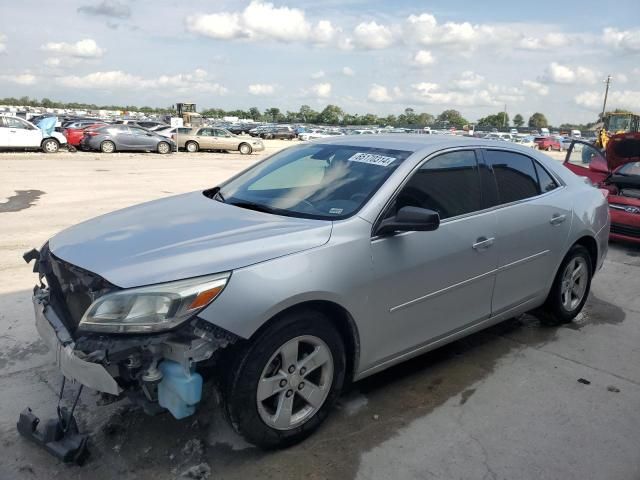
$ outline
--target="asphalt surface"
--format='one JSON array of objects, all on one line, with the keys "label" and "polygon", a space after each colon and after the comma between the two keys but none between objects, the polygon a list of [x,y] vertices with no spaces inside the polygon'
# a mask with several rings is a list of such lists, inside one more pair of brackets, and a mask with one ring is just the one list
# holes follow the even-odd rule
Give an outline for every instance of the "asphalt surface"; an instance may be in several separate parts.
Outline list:
[{"label": "asphalt surface", "polygon": [[[198,414],[180,422],[167,415],[148,417],[123,402],[103,406],[98,395],[83,392],[77,412],[82,429],[92,434],[92,456],[84,467],[65,466],[16,434],[15,423],[21,410],[28,405],[41,417],[54,416],[60,380],[48,351],[35,332],[29,294],[36,278],[20,257],[25,250],[39,246],[57,231],[88,218],[139,202],[214,185],[264,156],[204,153],[163,156],[148,154],[0,154],[0,448],[0,479],[174,479],[188,471],[192,478],[279,479],[640,479],[640,247],[613,244],[604,267],[594,279],[590,301],[575,323],[557,328],[541,327],[535,317],[526,316],[511,320],[369,378],[352,386],[324,426],[304,443],[284,451],[263,452],[247,444],[226,425],[217,406],[217,393],[208,387]],[[268,153],[291,143],[286,142],[269,142]],[[73,385],[63,400],[72,401]]]}]

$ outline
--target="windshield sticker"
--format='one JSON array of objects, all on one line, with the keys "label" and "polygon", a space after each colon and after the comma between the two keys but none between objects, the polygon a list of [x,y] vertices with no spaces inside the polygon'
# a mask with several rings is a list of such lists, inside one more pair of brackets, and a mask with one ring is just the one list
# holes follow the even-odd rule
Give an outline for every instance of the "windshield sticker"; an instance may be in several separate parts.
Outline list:
[{"label": "windshield sticker", "polygon": [[329,211],[330,214],[338,214],[338,215],[342,213],[344,209],[342,208],[331,208]]},{"label": "windshield sticker", "polygon": [[368,153],[356,153],[348,159],[350,161],[363,163],[381,166],[386,167],[392,164],[396,159],[395,157],[388,157],[386,156]]}]

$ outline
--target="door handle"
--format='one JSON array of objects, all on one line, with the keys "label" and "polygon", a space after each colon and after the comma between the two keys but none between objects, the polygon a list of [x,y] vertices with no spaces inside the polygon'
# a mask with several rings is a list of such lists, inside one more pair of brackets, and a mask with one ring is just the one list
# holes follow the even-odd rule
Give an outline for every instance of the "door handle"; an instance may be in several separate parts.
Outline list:
[{"label": "door handle", "polygon": [[566,215],[562,214],[554,214],[550,220],[550,224],[556,226],[554,225],[559,225],[565,221],[566,219]]},{"label": "door handle", "polygon": [[16,130],[9,130],[10,133],[16,133]]},{"label": "door handle", "polygon": [[472,248],[476,250],[480,250],[488,248],[494,244],[495,238],[493,237],[488,238],[483,236],[476,239],[476,241],[472,246]]}]

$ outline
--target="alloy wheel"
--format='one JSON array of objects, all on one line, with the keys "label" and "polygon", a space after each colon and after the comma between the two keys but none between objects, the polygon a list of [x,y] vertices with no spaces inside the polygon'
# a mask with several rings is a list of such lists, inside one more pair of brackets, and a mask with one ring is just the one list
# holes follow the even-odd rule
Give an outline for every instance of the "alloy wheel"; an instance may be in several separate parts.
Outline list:
[{"label": "alloy wheel", "polygon": [[267,363],[259,379],[256,394],[258,413],[266,425],[278,430],[291,430],[305,423],[317,413],[325,402],[332,386],[334,371],[334,361],[330,350],[325,342],[316,336],[306,335],[293,338],[276,350]]},{"label": "alloy wheel", "polygon": [[561,301],[563,306],[567,311],[571,311],[575,309],[581,304],[587,289],[589,274],[588,266],[585,259],[581,257],[575,257],[568,263],[562,276],[561,289]]}]

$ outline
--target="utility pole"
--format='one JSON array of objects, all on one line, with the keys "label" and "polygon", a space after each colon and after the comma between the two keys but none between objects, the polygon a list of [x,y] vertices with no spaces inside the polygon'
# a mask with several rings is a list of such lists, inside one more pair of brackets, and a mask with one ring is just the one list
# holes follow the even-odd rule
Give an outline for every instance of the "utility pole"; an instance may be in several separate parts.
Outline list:
[{"label": "utility pole", "polygon": [[504,107],[503,124],[503,128],[507,127],[506,126],[507,106],[505,103]]},{"label": "utility pole", "polygon": [[606,85],[604,99],[602,111],[601,116],[601,121],[604,121],[605,112],[609,88],[612,77],[611,75],[608,75],[606,80],[604,82]]}]

